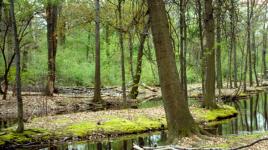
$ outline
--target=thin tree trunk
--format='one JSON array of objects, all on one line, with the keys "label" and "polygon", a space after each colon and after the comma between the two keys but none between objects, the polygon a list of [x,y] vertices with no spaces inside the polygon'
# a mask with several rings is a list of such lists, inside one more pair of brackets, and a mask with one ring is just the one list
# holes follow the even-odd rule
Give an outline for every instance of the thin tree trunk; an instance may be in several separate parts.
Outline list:
[{"label": "thin tree trunk", "polygon": [[133,81],[134,79],[134,75],[133,60],[133,40],[132,33],[130,30],[128,34],[130,36],[128,37],[129,43],[129,57],[130,71],[131,77]]},{"label": "thin tree trunk", "polygon": [[179,8],[180,12],[180,67],[181,71],[180,72],[182,88],[184,89],[185,95],[186,97],[187,93],[187,83],[186,66],[186,38],[187,34],[186,23],[186,15],[185,17],[186,9],[186,0],[180,0],[180,4]]},{"label": "thin tree trunk", "polygon": [[237,58],[236,54],[237,56],[236,49],[236,22],[235,15],[236,17],[235,10],[235,1],[233,0],[231,0],[231,14],[230,12],[231,16],[230,15],[231,19],[231,46],[233,54],[233,71],[234,83],[234,87],[236,88],[238,87],[237,80]]},{"label": "thin tree trunk", "polygon": [[124,58],[125,58],[124,54],[124,50],[123,35],[122,28],[123,30],[122,19],[122,5],[123,1],[122,0],[118,0],[118,12],[119,16],[118,21],[120,30],[119,31],[119,41],[121,53],[121,68],[122,84],[123,100],[125,107],[127,106],[127,98],[126,94],[125,75],[125,65]]},{"label": "thin tree trunk", "polygon": [[252,59],[251,44],[251,21],[252,17],[251,16],[252,10],[252,6],[250,5],[250,1],[252,0],[247,0],[247,34],[248,32],[247,36],[248,34],[247,41],[247,47],[248,57],[249,73],[249,78],[250,86],[253,86],[252,69]]},{"label": "thin tree trunk", "polygon": [[146,40],[147,35],[148,36],[149,23],[150,22],[146,23],[144,28],[143,33],[140,34],[140,45],[139,45],[137,61],[136,72],[134,76],[133,85],[130,93],[130,97],[133,99],[136,99],[139,93],[138,91],[139,85],[140,80],[142,71],[142,63],[144,47],[144,44]]},{"label": "thin tree trunk", "polygon": [[221,12],[222,0],[217,0],[216,19],[217,17],[216,22],[216,42],[217,40],[216,54],[217,72],[217,88],[220,89],[221,89],[223,85],[222,84],[222,76],[221,59],[221,39],[222,41],[221,36],[222,33],[221,28],[221,14],[222,14]]},{"label": "thin tree trunk", "polygon": [[100,62],[100,15],[100,7],[99,0],[95,0],[96,13],[95,28],[95,41],[96,39],[95,47],[96,45],[95,52],[96,50],[95,59],[95,79],[94,96],[93,101],[96,102],[101,102],[101,81]]},{"label": "thin tree trunk", "polygon": [[175,61],[175,56],[173,52],[172,42],[171,42],[169,29],[168,25],[168,21],[163,0],[153,0],[155,1],[148,0],[147,2],[148,4],[150,15],[151,24],[155,48],[160,80],[161,89],[163,97],[164,105],[165,110],[166,114],[168,129],[168,136],[170,142],[174,141],[179,137],[191,135],[194,132],[196,132],[196,127],[193,118],[190,113],[187,101],[187,97],[182,96],[184,92],[181,86],[181,82],[179,79],[179,73],[178,73]]},{"label": "thin tree trunk", "polygon": [[214,45],[215,37],[215,33],[214,29],[215,29],[213,13],[213,7],[212,0],[206,0],[205,3],[205,7],[204,26],[204,35],[205,41],[204,45],[206,61],[205,80],[205,87],[204,104],[203,102],[204,107],[212,109],[216,108],[217,106],[215,102],[215,49]]},{"label": "thin tree trunk", "polygon": [[253,67],[254,75],[256,82],[257,86],[259,86],[259,83],[257,75],[256,64],[256,57],[257,59],[256,50],[257,52],[255,37],[255,31],[253,31],[252,36],[252,48],[254,53],[253,54]]},{"label": "thin tree trunk", "polygon": [[205,76],[205,68],[204,53],[203,35],[203,31],[202,18],[202,9],[201,0],[196,0],[197,6],[198,22],[199,33],[200,49],[201,70],[202,86],[202,92],[204,96],[205,90],[205,84],[204,86],[205,82],[204,78]]},{"label": "thin tree trunk", "polygon": [[12,24],[13,33],[14,41],[14,45],[16,56],[16,91],[17,102],[18,112],[18,124],[17,131],[18,133],[22,133],[24,131],[23,114],[23,103],[21,93],[21,85],[20,68],[20,50],[18,37],[17,30],[15,15],[14,10],[14,0],[10,0],[10,13]]},{"label": "thin tree trunk", "polygon": [[266,57],[267,41],[267,30],[266,26],[267,16],[267,4],[265,7],[264,21],[263,30],[263,43],[262,58],[262,63],[263,75],[265,79],[267,76],[266,69],[267,71],[266,67],[267,69],[266,64]]}]

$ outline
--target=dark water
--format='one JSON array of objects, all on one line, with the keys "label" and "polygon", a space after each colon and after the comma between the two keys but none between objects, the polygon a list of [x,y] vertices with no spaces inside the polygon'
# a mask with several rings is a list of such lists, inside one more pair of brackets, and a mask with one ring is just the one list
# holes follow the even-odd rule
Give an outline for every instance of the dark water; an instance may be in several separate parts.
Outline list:
[{"label": "dark water", "polygon": [[89,142],[69,143],[63,144],[48,148],[44,148],[41,150],[67,150],[65,149],[72,150],[131,150],[133,149],[133,145],[134,143],[141,146],[156,146],[165,145],[167,140],[167,135],[165,131],[161,131],[163,132],[160,132],[149,134],[140,135],[129,137],[124,138],[120,140],[110,140],[94,143]]}]

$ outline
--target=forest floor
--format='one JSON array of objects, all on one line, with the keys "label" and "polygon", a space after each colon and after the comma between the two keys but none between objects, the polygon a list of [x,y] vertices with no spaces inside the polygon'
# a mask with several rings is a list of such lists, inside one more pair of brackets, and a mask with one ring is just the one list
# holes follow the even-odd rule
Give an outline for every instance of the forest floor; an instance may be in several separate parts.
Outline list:
[{"label": "forest floor", "polygon": [[[51,97],[44,96],[41,92],[34,91],[32,92],[23,92],[24,112],[25,120],[31,120],[31,118],[38,116],[65,114],[77,112],[91,111],[106,110],[117,110],[123,108],[121,97],[122,92],[120,87],[111,87],[102,89],[102,98],[106,103],[105,107],[96,105],[92,103],[93,95],[94,92],[92,88],[74,87],[75,88],[62,87],[58,89],[58,93]],[[128,106],[131,108],[137,108],[137,105],[141,102],[153,100],[157,99],[161,99],[161,91],[160,87],[141,86],[139,95],[136,100],[132,99],[128,99]],[[16,98],[10,91],[6,100],[0,100],[0,119],[4,120],[7,119],[15,119],[17,115],[17,109]],[[245,97],[250,94],[266,89],[267,87],[264,86],[260,87],[251,87],[247,88],[247,93],[242,92],[242,88],[231,89],[225,88],[216,91],[218,97],[220,95],[224,99],[236,99]],[[188,94],[190,98],[195,98],[199,99],[202,97],[201,84],[189,84],[188,87]]]}]

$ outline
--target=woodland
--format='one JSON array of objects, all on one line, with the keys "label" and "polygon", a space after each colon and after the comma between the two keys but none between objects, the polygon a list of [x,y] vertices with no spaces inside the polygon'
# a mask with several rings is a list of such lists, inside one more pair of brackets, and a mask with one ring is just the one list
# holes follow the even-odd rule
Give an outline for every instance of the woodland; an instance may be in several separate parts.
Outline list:
[{"label": "woodland", "polygon": [[81,150],[87,149],[94,150],[131,150],[230,149],[234,150],[243,149],[266,150],[268,146],[268,71],[267,66],[268,0],[263,0],[0,0],[0,149]]}]

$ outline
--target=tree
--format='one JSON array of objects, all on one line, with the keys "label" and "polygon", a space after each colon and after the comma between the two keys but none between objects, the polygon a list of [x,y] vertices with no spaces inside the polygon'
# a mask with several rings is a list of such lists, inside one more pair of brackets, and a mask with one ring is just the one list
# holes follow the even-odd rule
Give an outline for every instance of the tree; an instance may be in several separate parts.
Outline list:
[{"label": "tree", "polygon": [[262,58],[262,64],[263,68],[262,66],[263,71],[263,75],[266,79],[267,76],[266,69],[267,68],[266,65],[266,58],[267,42],[267,26],[266,28],[267,24],[266,26],[267,16],[267,5],[266,3],[265,10],[264,18],[263,31],[263,43]]},{"label": "tree", "polygon": [[140,35],[140,44],[138,49],[138,53],[137,62],[136,70],[133,80],[133,85],[130,93],[130,97],[133,99],[136,99],[138,95],[138,89],[141,76],[142,70],[142,61],[144,53],[143,51],[144,49],[144,44],[146,39],[148,35],[149,24],[149,20],[144,26],[143,32]]},{"label": "tree", "polygon": [[101,83],[100,62],[100,15],[100,4],[99,0],[96,0],[95,3],[96,10],[95,31],[95,41],[96,39],[95,47],[96,45],[95,50],[95,80],[94,97],[93,101],[96,102],[101,102]]},{"label": "tree", "polygon": [[185,13],[186,15],[186,4],[187,4],[186,0],[180,0],[179,11],[180,9],[180,70],[181,68],[180,73],[182,86],[185,92],[184,94],[187,95],[187,83],[186,66],[186,58],[187,40],[187,31],[186,18]]},{"label": "tree", "polygon": [[159,76],[165,111],[166,112],[167,124],[168,126],[169,140],[172,141],[177,138],[190,135],[195,132],[197,128],[191,115],[189,110],[187,101],[187,97],[185,97],[181,82],[179,79],[179,74],[176,67],[175,58],[173,51],[172,43],[170,38],[170,34],[169,30],[168,21],[163,0],[147,0],[151,22],[151,26],[157,61]]},{"label": "tree", "polygon": [[14,0],[10,0],[10,15],[12,24],[12,28],[14,41],[14,46],[16,57],[15,59],[16,63],[16,96],[17,100],[18,114],[18,126],[17,131],[18,133],[22,133],[24,131],[23,114],[23,104],[21,92],[21,85],[20,68],[20,51],[19,40],[17,30],[16,20],[14,10]]},{"label": "tree", "polygon": [[235,1],[233,0],[231,0],[231,10],[230,14],[231,26],[231,47],[233,54],[233,66],[234,70],[233,68],[234,82],[234,87],[236,88],[238,87],[237,80],[237,60],[236,39],[237,41],[236,36],[237,36],[236,33],[236,13],[235,9],[236,11]]},{"label": "tree", "polygon": [[221,63],[222,65],[221,60],[221,48],[222,32],[221,27],[222,21],[221,16],[222,18],[222,0],[217,0],[216,17],[216,43],[217,41],[216,46],[216,56],[217,68],[216,66],[217,74],[217,88],[220,89],[221,89],[223,85],[222,84],[222,70]]},{"label": "tree", "polygon": [[56,33],[57,25],[57,21],[58,11],[57,6],[54,1],[50,0],[48,0],[46,8],[46,12],[47,18],[46,17],[47,23],[47,36],[48,54],[48,79],[46,89],[46,95],[49,96],[53,96],[53,94],[55,90],[56,69],[56,60],[57,42],[57,31]]},{"label": "tree", "polygon": [[124,48],[123,33],[122,16],[122,3],[125,1],[121,0],[118,0],[118,16],[119,32],[118,30],[119,34],[119,42],[121,53],[121,69],[122,83],[123,99],[124,105],[126,106],[127,101],[126,90],[125,79],[126,81],[125,76],[125,66],[124,57],[125,59],[124,52]]},{"label": "tree", "polygon": [[204,46],[205,54],[204,52],[206,65],[205,70],[205,87],[204,104],[203,102],[204,107],[209,108],[216,108],[217,106],[215,102],[215,50],[214,46],[215,37],[215,33],[214,29],[215,29],[213,13],[213,7],[212,0],[206,0],[205,2],[204,31]]}]

